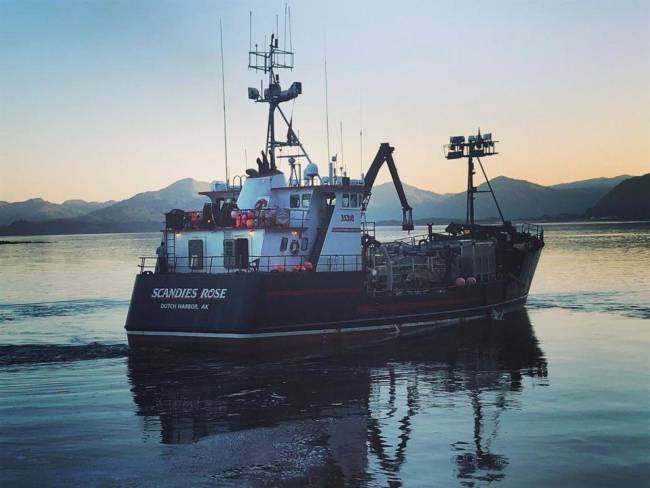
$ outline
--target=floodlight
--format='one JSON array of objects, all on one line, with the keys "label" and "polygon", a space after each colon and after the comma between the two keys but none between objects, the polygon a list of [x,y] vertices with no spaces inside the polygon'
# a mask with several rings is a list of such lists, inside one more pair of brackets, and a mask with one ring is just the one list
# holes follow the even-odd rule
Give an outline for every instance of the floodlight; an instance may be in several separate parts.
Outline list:
[{"label": "floodlight", "polygon": [[465,137],[463,136],[453,136],[451,137],[450,138],[450,144],[452,145],[456,145],[463,144],[465,141]]},{"label": "floodlight", "polygon": [[258,89],[253,87],[249,87],[248,90],[248,98],[252,100],[258,100],[260,96],[259,90]]}]

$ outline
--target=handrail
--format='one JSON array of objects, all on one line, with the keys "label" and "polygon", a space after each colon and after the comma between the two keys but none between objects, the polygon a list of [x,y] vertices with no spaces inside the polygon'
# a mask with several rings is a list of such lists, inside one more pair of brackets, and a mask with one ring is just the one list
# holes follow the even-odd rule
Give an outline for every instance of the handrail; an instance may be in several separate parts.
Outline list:
[{"label": "handrail", "polygon": [[[172,231],[217,230],[224,229],[256,229],[291,228],[302,229],[306,228],[312,219],[307,217],[309,210],[300,208],[282,208],[270,207],[259,209],[236,209],[241,218],[233,219],[233,224],[224,226],[213,223],[206,225],[203,218],[203,212],[199,210],[189,210],[185,211],[186,218],[184,220],[181,228],[177,228],[165,225],[165,230]],[[253,220],[252,228],[246,226],[247,220]],[[241,222],[238,226],[235,222]]]},{"label": "handrail", "polygon": [[[185,256],[181,257],[169,256],[161,263],[157,256],[141,256],[139,266],[141,274],[148,271],[175,273],[180,269],[189,273],[230,273],[253,272],[285,272],[290,271],[294,272],[319,271],[356,271],[361,269],[362,256],[358,254],[341,254],[337,255],[322,255],[315,270],[308,256],[298,255],[248,256],[248,262],[235,262],[236,257],[223,255],[198,257],[192,256]],[[166,270],[161,269],[161,264],[166,265]]]}]

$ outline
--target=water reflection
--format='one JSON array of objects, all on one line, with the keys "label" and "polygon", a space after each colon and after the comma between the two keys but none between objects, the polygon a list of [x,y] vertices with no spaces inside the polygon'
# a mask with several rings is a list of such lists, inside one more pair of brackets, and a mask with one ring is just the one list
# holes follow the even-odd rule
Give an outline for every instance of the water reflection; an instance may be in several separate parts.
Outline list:
[{"label": "water reflection", "polygon": [[[344,353],[326,358],[283,362],[247,363],[217,360],[208,356],[172,357],[164,353],[129,357],[129,376],[137,414],[145,418],[145,434],[156,435],[166,444],[190,443],[213,434],[304,422],[306,435],[319,431],[317,437],[327,452],[328,482],[344,481],[349,484],[362,484],[370,480],[398,487],[416,473],[403,471],[408,460],[440,445],[433,440],[448,437],[447,462],[453,473],[463,484],[472,485],[477,481],[496,481],[505,477],[509,461],[505,454],[493,451],[493,445],[499,434],[502,413],[508,409],[521,408],[517,395],[523,388],[525,376],[543,385],[547,380],[546,363],[527,314],[523,312],[501,321],[479,321],[440,331],[432,335],[389,343],[372,349]],[[418,468],[430,474],[431,465]]]}]

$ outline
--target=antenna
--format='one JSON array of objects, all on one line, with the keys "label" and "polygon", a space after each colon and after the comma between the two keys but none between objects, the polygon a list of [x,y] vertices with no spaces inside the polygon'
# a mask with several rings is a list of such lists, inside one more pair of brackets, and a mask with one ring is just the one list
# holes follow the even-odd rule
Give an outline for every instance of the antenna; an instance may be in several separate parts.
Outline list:
[{"label": "antenna", "polygon": [[359,111],[360,129],[359,135],[360,139],[360,171],[361,177],[363,180],[363,132],[362,125],[363,127],[362,106],[362,100],[360,97],[360,109]]},{"label": "antenna", "polygon": [[225,171],[226,182],[226,186],[228,186],[230,181],[229,176],[228,158],[227,141],[227,133],[226,110],[225,85],[224,55],[223,50],[223,37],[222,22],[220,17],[220,44],[221,58],[222,90],[223,112],[224,143]]},{"label": "antenna", "polygon": [[327,59],[326,48],[325,50],[324,66],[325,70],[325,98],[326,120],[326,124],[327,146],[327,160],[329,161],[331,156],[330,153],[330,145],[329,122],[328,99],[328,88],[327,65]]},{"label": "antenna", "polygon": [[343,150],[343,129],[342,120],[340,120],[340,141],[341,161],[342,167],[344,166],[345,168],[344,175],[347,175],[347,163],[344,157]]},{"label": "antenna", "polygon": [[292,43],[292,36],[291,11],[290,4],[288,7],[289,31],[289,51],[292,52],[293,52]]},{"label": "antenna", "polygon": [[252,10],[250,10],[249,13],[249,52],[252,51]]}]

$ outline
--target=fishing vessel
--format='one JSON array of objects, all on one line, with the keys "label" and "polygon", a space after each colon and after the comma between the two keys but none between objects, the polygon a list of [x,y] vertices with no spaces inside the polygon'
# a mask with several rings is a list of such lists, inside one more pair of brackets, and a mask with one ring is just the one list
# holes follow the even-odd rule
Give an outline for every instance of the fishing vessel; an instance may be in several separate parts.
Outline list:
[{"label": "fishing vessel", "polygon": [[[216,348],[228,352],[348,345],[363,345],[484,317],[498,317],[524,306],[544,243],[543,229],[527,223],[517,227],[504,219],[486,175],[488,186],[502,220],[496,225],[477,225],[474,216],[476,163],[485,175],[481,158],[496,155],[496,142],[490,134],[451,137],[445,148],[447,159],[467,159],[467,215],[464,223],[451,223],[444,232],[435,232],[430,224],[423,235],[414,236],[413,216],[393,156],[395,149],[388,143],[381,144],[365,175],[353,179],[331,156],[323,173],[308,154],[282,104],[293,102],[302,94],[302,84],[296,81],[283,90],[278,71],[293,68],[294,53],[280,46],[275,34],[266,48],[249,50],[249,67],[267,76],[267,87],[248,88],[248,98],[268,107],[266,142],[255,167],[202,193],[207,199],[202,210],[171,209],[166,215],[158,255],[141,257],[125,326],[130,347],[181,346]],[[375,235],[375,224],[365,219],[376,177],[385,164],[388,168],[402,208],[404,239],[382,243]],[[288,168],[288,175],[279,168],[282,161]],[[275,126],[278,118],[284,129]]]}]

